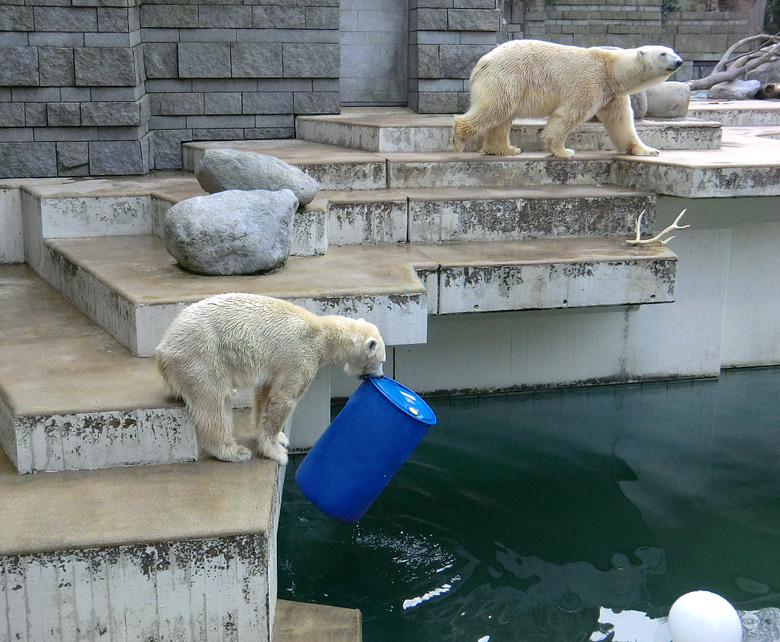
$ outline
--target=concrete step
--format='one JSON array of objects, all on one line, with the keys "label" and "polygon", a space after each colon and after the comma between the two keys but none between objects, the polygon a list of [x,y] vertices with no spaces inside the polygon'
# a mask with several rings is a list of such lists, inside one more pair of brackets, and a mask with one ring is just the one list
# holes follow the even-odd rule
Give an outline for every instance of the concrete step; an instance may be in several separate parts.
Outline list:
[{"label": "concrete step", "polygon": [[362,642],[362,622],[360,610],[312,604],[297,603],[279,599],[277,606],[273,642]]},{"label": "concrete step", "polygon": [[[427,297],[425,288],[412,267],[403,261],[383,262],[355,246],[334,248],[322,257],[291,257],[283,268],[273,273],[259,276],[200,277],[184,271],[168,253],[162,240],[152,235],[49,240],[44,243],[40,261],[33,266],[40,275],[138,356],[151,356],[169,324],[185,306],[214,294],[237,291],[253,292],[290,300],[318,314],[341,314],[368,319],[381,327],[386,341],[389,345],[419,343],[426,341]],[[391,246],[396,253],[415,252],[408,246]]]},{"label": "concrete step", "polygon": [[614,183],[655,191],[659,194],[689,198],[725,198],[743,196],[780,196],[780,129],[755,127],[741,128],[726,127],[723,131],[723,143],[721,149],[705,151],[667,151],[656,157],[619,156],[615,160]]},{"label": "concrete step", "polygon": [[111,639],[120,642],[144,640],[252,640],[270,642],[276,603],[276,540],[283,471],[273,461],[258,458],[236,465],[209,459],[190,464],[139,467],[17,476],[9,460],[0,453],[0,608],[3,639],[25,642],[75,642],[79,640]]},{"label": "concrete step", "polygon": [[[418,114],[407,108],[345,108],[341,114],[314,116],[299,116],[296,120],[296,135],[298,139],[373,152],[427,153],[449,151],[452,146],[453,114]],[[698,120],[649,120],[636,120],[636,127],[641,139],[648,145],[661,149],[717,149],[720,145],[720,122]],[[581,124],[567,139],[567,146],[579,151],[615,150],[602,124],[594,121]],[[547,119],[516,119],[513,125],[511,135],[512,144],[526,151],[544,151],[539,135]]]},{"label": "concrete step", "polygon": [[[57,179],[44,179],[25,181],[13,191],[19,192],[23,185],[23,191],[14,202],[20,211],[18,217],[24,220],[24,232],[30,246],[30,239],[139,234],[154,234],[162,238],[164,234],[164,214],[172,205],[186,199],[206,194],[191,172],[155,172],[146,176],[75,180]],[[301,256],[321,254],[328,248],[324,212],[304,207],[296,214],[290,254]]]},{"label": "concrete step", "polygon": [[512,157],[489,156],[474,152],[437,152],[415,153],[367,152],[300,140],[281,141],[267,140],[250,141],[220,141],[184,143],[183,148],[184,169],[193,171],[205,150],[226,148],[252,151],[272,155],[297,166],[317,180],[323,190],[347,190],[392,189],[474,186],[513,187],[533,185],[568,184],[591,185],[611,182],[614,155],[606,152],[587,152],[576,155],[572,160],[554,159],[539,151]]},{"label": "concrete step", "polygon": [[123,346],[47,285],[25,265],[1,265],[0,270],[0,334],[3,338],[0,366],[0,443],[19,473],[193,461],[198,456],[194,430],[181,404],[167,398],[153,361],[137,359]]},{"label": "concrete step", "polygon": [[692,100],[689,105],[688,118],[717,122],[727,127],[780,126],[780,102],[768,100]]},{"label": "concrete step", "polygon": [[634,231],[637,215],[644,211],[647,228],[652,229],[654,222],[655,194],[611,185],[585,186],[560,185],[519,188],[452,187],[448,188],[411,188],[392,190],[321,192],[311,206],[321,208],[327,213],[329,243],[341,244],[424,243],[514,240],[543,237],[627,235]]},{"label": "concrete step", "polygon": [[643,157],[620,155],[604,151],[578,152],[571,160],[553,159],[541,152],[525,152],[519,156],[505,157],[488,156],[474,152],[406,152],[367,152],[300,140],[286,141],[223,141],[184,144],[184,154],[189,169],[193,167],[206,148],[236,148],[274,155],[301,168],[320,181],[323,190],[350,190],[464,187],[508,187],[616,184],[666,195],[697,198],[780,195],[780,136],[776,128],[724,128],[721,148],[709,150],[665,150],[658,156]]},{"label": "concrete step", "polygon": [[294,139],[288,140],[207,141],[186,143],[182,145],[182,159],[183,169],[193,173],[203,153],[208,149],[230,149],[250,151],[272,155],[300,168],[320,183],[320,188],[324,190],[381,189],[388,187],[385,156],[361,151],[314,143]]},{"label": "concrete step", "polygon": [[184,306],[213,294],[231,291],[256,292],[291,300],[315,312],[361,316],[379,325],[388,346],[426,342],[428,314],[651,303],[672,301],[677,257],[665,247],[632,247],[619,237],[555,238],[489,243],[362,245],[332,246],[324,257],[293,258],[277,273],[256,277],[197,277],[183,271],[166,251],[161,239],[151,236],[52,239],[45,243],[46,261],[41,264],[41,274],[117,338],[139,356],[151,355],[171,320]]}]

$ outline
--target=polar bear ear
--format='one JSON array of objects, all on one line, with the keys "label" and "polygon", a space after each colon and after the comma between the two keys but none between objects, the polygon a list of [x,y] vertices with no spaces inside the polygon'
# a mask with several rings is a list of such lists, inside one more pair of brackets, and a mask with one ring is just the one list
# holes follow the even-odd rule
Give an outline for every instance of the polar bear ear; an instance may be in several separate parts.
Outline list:
[{"label": "polar bear ear", "polygon": [[368,356],[372,357],[376,355],[378,348],[378,340],[372,337],[366,340],[364,344],[365,349]]}]

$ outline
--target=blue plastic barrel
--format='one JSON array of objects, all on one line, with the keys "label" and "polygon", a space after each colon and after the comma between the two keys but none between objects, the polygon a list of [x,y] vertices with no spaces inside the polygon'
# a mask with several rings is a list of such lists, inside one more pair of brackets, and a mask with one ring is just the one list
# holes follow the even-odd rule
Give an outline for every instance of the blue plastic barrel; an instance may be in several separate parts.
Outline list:
[{"label": "blue plastic barrel", "polygon": [[427,431],[437,420],[433,411],[416,393],[389,377],[373,377],[365,380],[351,396],[342,410],[314,445],[301,463],[296,474],[296,482],[306,497],[323,512],[345,522],[355,522],[364,514],[401,465],[411,453]]}]

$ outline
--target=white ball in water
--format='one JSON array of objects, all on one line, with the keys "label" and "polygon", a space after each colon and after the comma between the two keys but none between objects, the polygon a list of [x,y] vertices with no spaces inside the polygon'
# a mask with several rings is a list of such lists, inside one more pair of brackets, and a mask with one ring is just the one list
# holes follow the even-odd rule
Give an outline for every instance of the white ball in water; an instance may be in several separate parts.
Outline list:
[{"label": "white ball in water", "polygon": [[742,642],[742,627],[740,617],[732,605],[724,598],[714,593],[707,591],[696,591],[686,594],[677,599],[670,609],[668,620],[669,629],[673,642]]}]

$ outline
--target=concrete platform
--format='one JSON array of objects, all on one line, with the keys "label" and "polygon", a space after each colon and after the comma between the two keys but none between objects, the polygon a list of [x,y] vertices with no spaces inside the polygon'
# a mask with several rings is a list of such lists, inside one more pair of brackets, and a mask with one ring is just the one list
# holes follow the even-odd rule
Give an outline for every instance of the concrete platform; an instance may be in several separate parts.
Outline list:
[{"label": "concrete platform", "polygon": [[780,101],[766,100],[692,100],[689,106],[688,117],[706,121],[713,121],[718,122],[727,127],[780,126]]},{"label": "concrete platform", "polygon": [[704,152],[688,151],[667,151],[656,157],[640,157],[624,156],[616,157],[616,183],[642,189],[651,189],[660,194],[693,198],[711,198],[745,196],[780,196],[780,141],[778,128],[724,128],[721,149]]},{"label": "concrete platform", "polygon": [[521,187],[544,185],[584,185],[613,184],[675,196],[695,198],[780,195],[780,143],[773,129],[757,132],[752,129],[725,128],[721,148],[713,150],[667,150],[658,156],[644,157],[620,155],[604,151],[579,152],[571,159],[554,159],[541,152],[526,152],[517,156],[489,156],[475,152],[398,153],[392,152],[373,153],[302,141],[230,141],[184,144],[184,154],[192,168],[206,148],[227,148],[244,149],[273,155],[300,167],[319,180],[324,190],[351,190],[462,187]]},{"label": "concrete platform", "polygon": [[3,338],[0,365],[0,444],[20,473],[193,461],[197,456],[195,433],[182,405],[167,398],[153,361],[137,359],[123,346],[59,294],[51,289],[26,266],[1,265],[0,270],[0,333]]},{"label": "concrete platform", "polygon": [[277,605],[273,642],[362,642],[362,618],[359,610],[312,604],[297,603],[284,600],[278,600]]},{"label": "concrete platform", "polygon": [[609,185],[583,186],[560,185],[517,188],[458,187],[443,188],[407,188],[388,190],[321,192],[311,206],[321,208],[327,213],[329,242],[339,244],[422,243],[516,240],[541,237],[627,235],[634,230],[637,216],[645,210],[645,222],[649,230],[654,224],[655,197],[654,193]]},{"label": "concrete platform", "polygon": [[[134,177],[115,177],[108,179],[34,179],[20,183],[10,180],[0,181],[0,191],[23,190],[16,205],[19,219],[23,209],[26,219],[27,235],[48,238],[139,234],[154,234],[164,237],[164,215],[171,206],[183,200],[206,194],[193,174],[188,172],[154,172],[146,176]],[[324,212],[304,206],[296,214],[290,251],[292,255],[303,256],[322,254],[327,250],[327,232]]]},{"label": "concrete platform", "polygon": [[315,312],[362,316],[380,326],[388,346],[425,342],[428,314],[444,314],[477,310],[508,310],[650,303],[673,301],[676,256],[664,247],[634,247],[617,237],[560,238],[494,243],[462,243],[427,245],[332,246],[324,257],[292,258],[280,272],[256,277],[198,277],[181,270],[166,250],[161,240],[153,236],[54,239],[45,243],[55,271],[47,278],[77,304],[86,306],[91,317],[139,356],[151,355],[171,320],[184,306],[213,294],[231,291],[255,292],[291,300]]},{"label": "concrete platform", "polygon": [[291,257],[283,268],[274,273],[260,276],[200,277],[184,271],[168,253],[162,240],[152,235],[49,240],[45,244],[45,259],[38,269],[48,282],[85,310],[91,318],[139,356],[151,356],[170,322],[187,305],[214,294],[235,291],[259,293],[290,300],[318,314],[341,314],[365,318],[380,326],[389,345],[425,342],[429,296],[413,265],[435,273],[436,265],[409,245],[390,246],[380,254],[360,246],[332,247],[326,255],[318,257]]},{"label": "concrete platform", "polygon": [[[296,135],[298,139],[373,152],[410,152],[421,153],[449,151],[452,146],[453,114],[418,114],[408,108],[356,108],[343,108],[341,114],[309,116],[297,116],[296,121]],[[720,144],[720,122],[696,120],[673,120],[661,121],[648,119],[635,122],[637,130],[644,143],[659,149],[716,149]],[[567,139],[567,145],[579,151],[615,150],[603,126],[597,122],[587,122],[578,127]],[[517,119],[512,126],[511,143],[526,151],[542,151],[543,147],[538,134],[547,122],[543,119]]]},{"label": "concrete platform", "polygon": [[172,640],[223,639],[228,630],[245,639],[269,641],[276,600],[275,542],[282,481],[276,462],[256,458],[241,464],[227,464],[210,458],[193,464],[127,468],[18,476],[7,458],[0,452],[0,613],[7,639],[41,642],[52,640],[96,639],[102,636],[115,640]]}]

